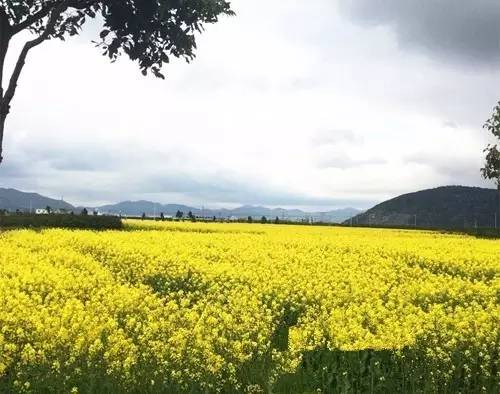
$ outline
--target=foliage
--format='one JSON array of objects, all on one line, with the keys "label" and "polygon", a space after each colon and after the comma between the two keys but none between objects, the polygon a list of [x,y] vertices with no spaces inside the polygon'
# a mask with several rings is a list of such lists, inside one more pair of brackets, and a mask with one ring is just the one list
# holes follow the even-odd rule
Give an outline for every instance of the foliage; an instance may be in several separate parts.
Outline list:
[{"label": "foliage", "polygon": [[91,229],[99,230],[106,229],[119,229],[123,227],[120,219],[116,217],[104,216],[70,215],[65,214],[37,215],[20,214],[18,215],[10,215],[0,217],[0,229],[11,228],[52,228]]},{"label": "foliage", "polygon": [[57,230],[5,232],[0,238],[0,291],[0,392],[127,392],[163,393],[249,392],[286,393],[325,392],[334,393],[375,392],[495,392],[499,376],[499,267],[500,242],[431,232],[292,226],[135,221],[126,221],[127,231],[94,232]]},{"label": "foliage", "polygon": [[[485,167],[481,169],[482,174],[485,179],[489,179],[494,180],[497,184],[499,191],[500,189],[500,151],[497,144],[489,144],[487,148],[483,151],[486,153],[486,158]],[[490,132],[500,141],[500,101],[494,109],[492,117],[485,123],[484,128]]]}]

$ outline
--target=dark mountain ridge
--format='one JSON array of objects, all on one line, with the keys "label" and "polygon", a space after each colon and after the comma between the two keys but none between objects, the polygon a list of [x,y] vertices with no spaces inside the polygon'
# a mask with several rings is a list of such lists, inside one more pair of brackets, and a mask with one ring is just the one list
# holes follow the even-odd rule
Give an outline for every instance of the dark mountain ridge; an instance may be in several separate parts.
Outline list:
[{"label": "dark mountain ridge", "polygon": [[53,209],[75,210],[74,206],[62,200],[59,200],[43,196],[37,193],[28,193],[9,188],[0,188],[0,209],[4,209],[10,211],[14,211],[18,209],[24,211],[32,209],[32,210],[45,208],[49,206]]},{"label": "dark mountain ridge", "polygon": [[344,222],[346,224],[384,226],[400,226],[438,228],[491,227],[495,227],[495,215],[498,209],[497,190],[476,187],[454,186],[445,186],[402,195],[377,205],[369,210]]}]

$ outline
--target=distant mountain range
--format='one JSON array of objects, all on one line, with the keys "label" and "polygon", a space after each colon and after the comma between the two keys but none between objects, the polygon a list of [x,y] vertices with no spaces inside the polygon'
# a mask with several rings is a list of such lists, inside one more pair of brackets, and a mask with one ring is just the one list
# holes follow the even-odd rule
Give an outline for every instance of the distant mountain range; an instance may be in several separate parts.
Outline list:
[{"label": "distant mountain range", "polygon": [[75,210],[74,206],[62,200],[59,200],[46,197],[36,193],[28,193],[12,189],[0,188],[0,209],[4,209],[10,211],[15,211],[18,209],[22,211],[26,211],[45,208],[49,206],[53,209]]},{"label": "distant mountain range", "polygon": [[[452,186],[446,186],[403,195],[382,203],[365,212],[360,214],[345,222],[345,224],[384,226],[403,226],[433,228],[491,227],[495,227],[495,214],[498,208],[497,204],[497,190],[474,187]],[[500,227],[500,216],[497,223]]]},{"label": "distant mountain range", "polygon": [[311,219],[315,221],[322,221],[334,223],[339,223],[353,216],[358,214],[363,211],[353,208],[349,208],[334,210],[323,212],[308,212],[296,209],[270,208],[259,206],[253,206],[247,205],[232,209],[220,208],[222,209],[202,209],[184,205],[172,204],[163,204],[146,201],[127,201],[116,204],[97,207],[100,212],[117,215],[139,216],[144,213],[149,216],[159,216],[161,212],[169,216],[175,216],[177,211],[181,211],[185,216],[191,211],[195,216],[204,217],[229,218],[233,217],[238,218],[246,218],[250,216],[259,219],[263,216],[269,219],[273,219],[277,217],[281,219],[294,220]]},{"label": "distant mountain range", "polygon": [[[190,210],[196,216],[224,218],[246,218],[250,216],[259,219],[263,216],[271,220],[276,217],[294,220],[311,219],[315,221],[321,221],[335,223],[339,223],[363,211],[352,208],[341,209],[324,212],[307,212],[295,209],[283,209],[279,208],[273,209],[264,207],[248,205],[233,209],[201,209],[184,205],[172,204],[163,204],[147,201],[125,201],[116,204],[93,207],[85,207],[90,211],[95,209],[102,213],[115,215],[132,216],[140,216],[144,213],[148,216],[159,216],[161,212],[168,216],[175,216],[178,210],[187,215]],[[28,193],[12,189],[0,188],[0,209],[28,211],[49,206],[53,209],[64,209],[69,211],[80,212],[83,208],[72,205],[62,200],[53,199],[36,193]]]}]

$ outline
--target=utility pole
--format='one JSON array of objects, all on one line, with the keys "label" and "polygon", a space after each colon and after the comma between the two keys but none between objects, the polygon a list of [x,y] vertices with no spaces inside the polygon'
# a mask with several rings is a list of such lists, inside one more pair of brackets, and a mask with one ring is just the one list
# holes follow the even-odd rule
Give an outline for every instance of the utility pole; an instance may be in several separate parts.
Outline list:
[{"label": "utility pole", "polygon": [[417,227],[417,214],[415,214],[414,217],[414,225],[416,229]]}]

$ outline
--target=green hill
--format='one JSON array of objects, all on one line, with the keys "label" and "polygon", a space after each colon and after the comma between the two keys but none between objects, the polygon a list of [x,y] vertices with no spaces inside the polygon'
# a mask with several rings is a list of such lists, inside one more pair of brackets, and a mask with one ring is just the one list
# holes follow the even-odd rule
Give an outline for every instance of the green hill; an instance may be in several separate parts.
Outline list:
[{"label": "green hill", "polygon": [[[390,226],[402,226],[430,228],[452,228],[495,227],[495,214],[497,210],[497,190],[474,187],[454,186],[446,186],[403,195],[382,203],[363,213],[352,218],[352,224],[357,225]],[[349,225],[351,219],[344,223]],[[500,217],[497,222],[500,226]]]}]

